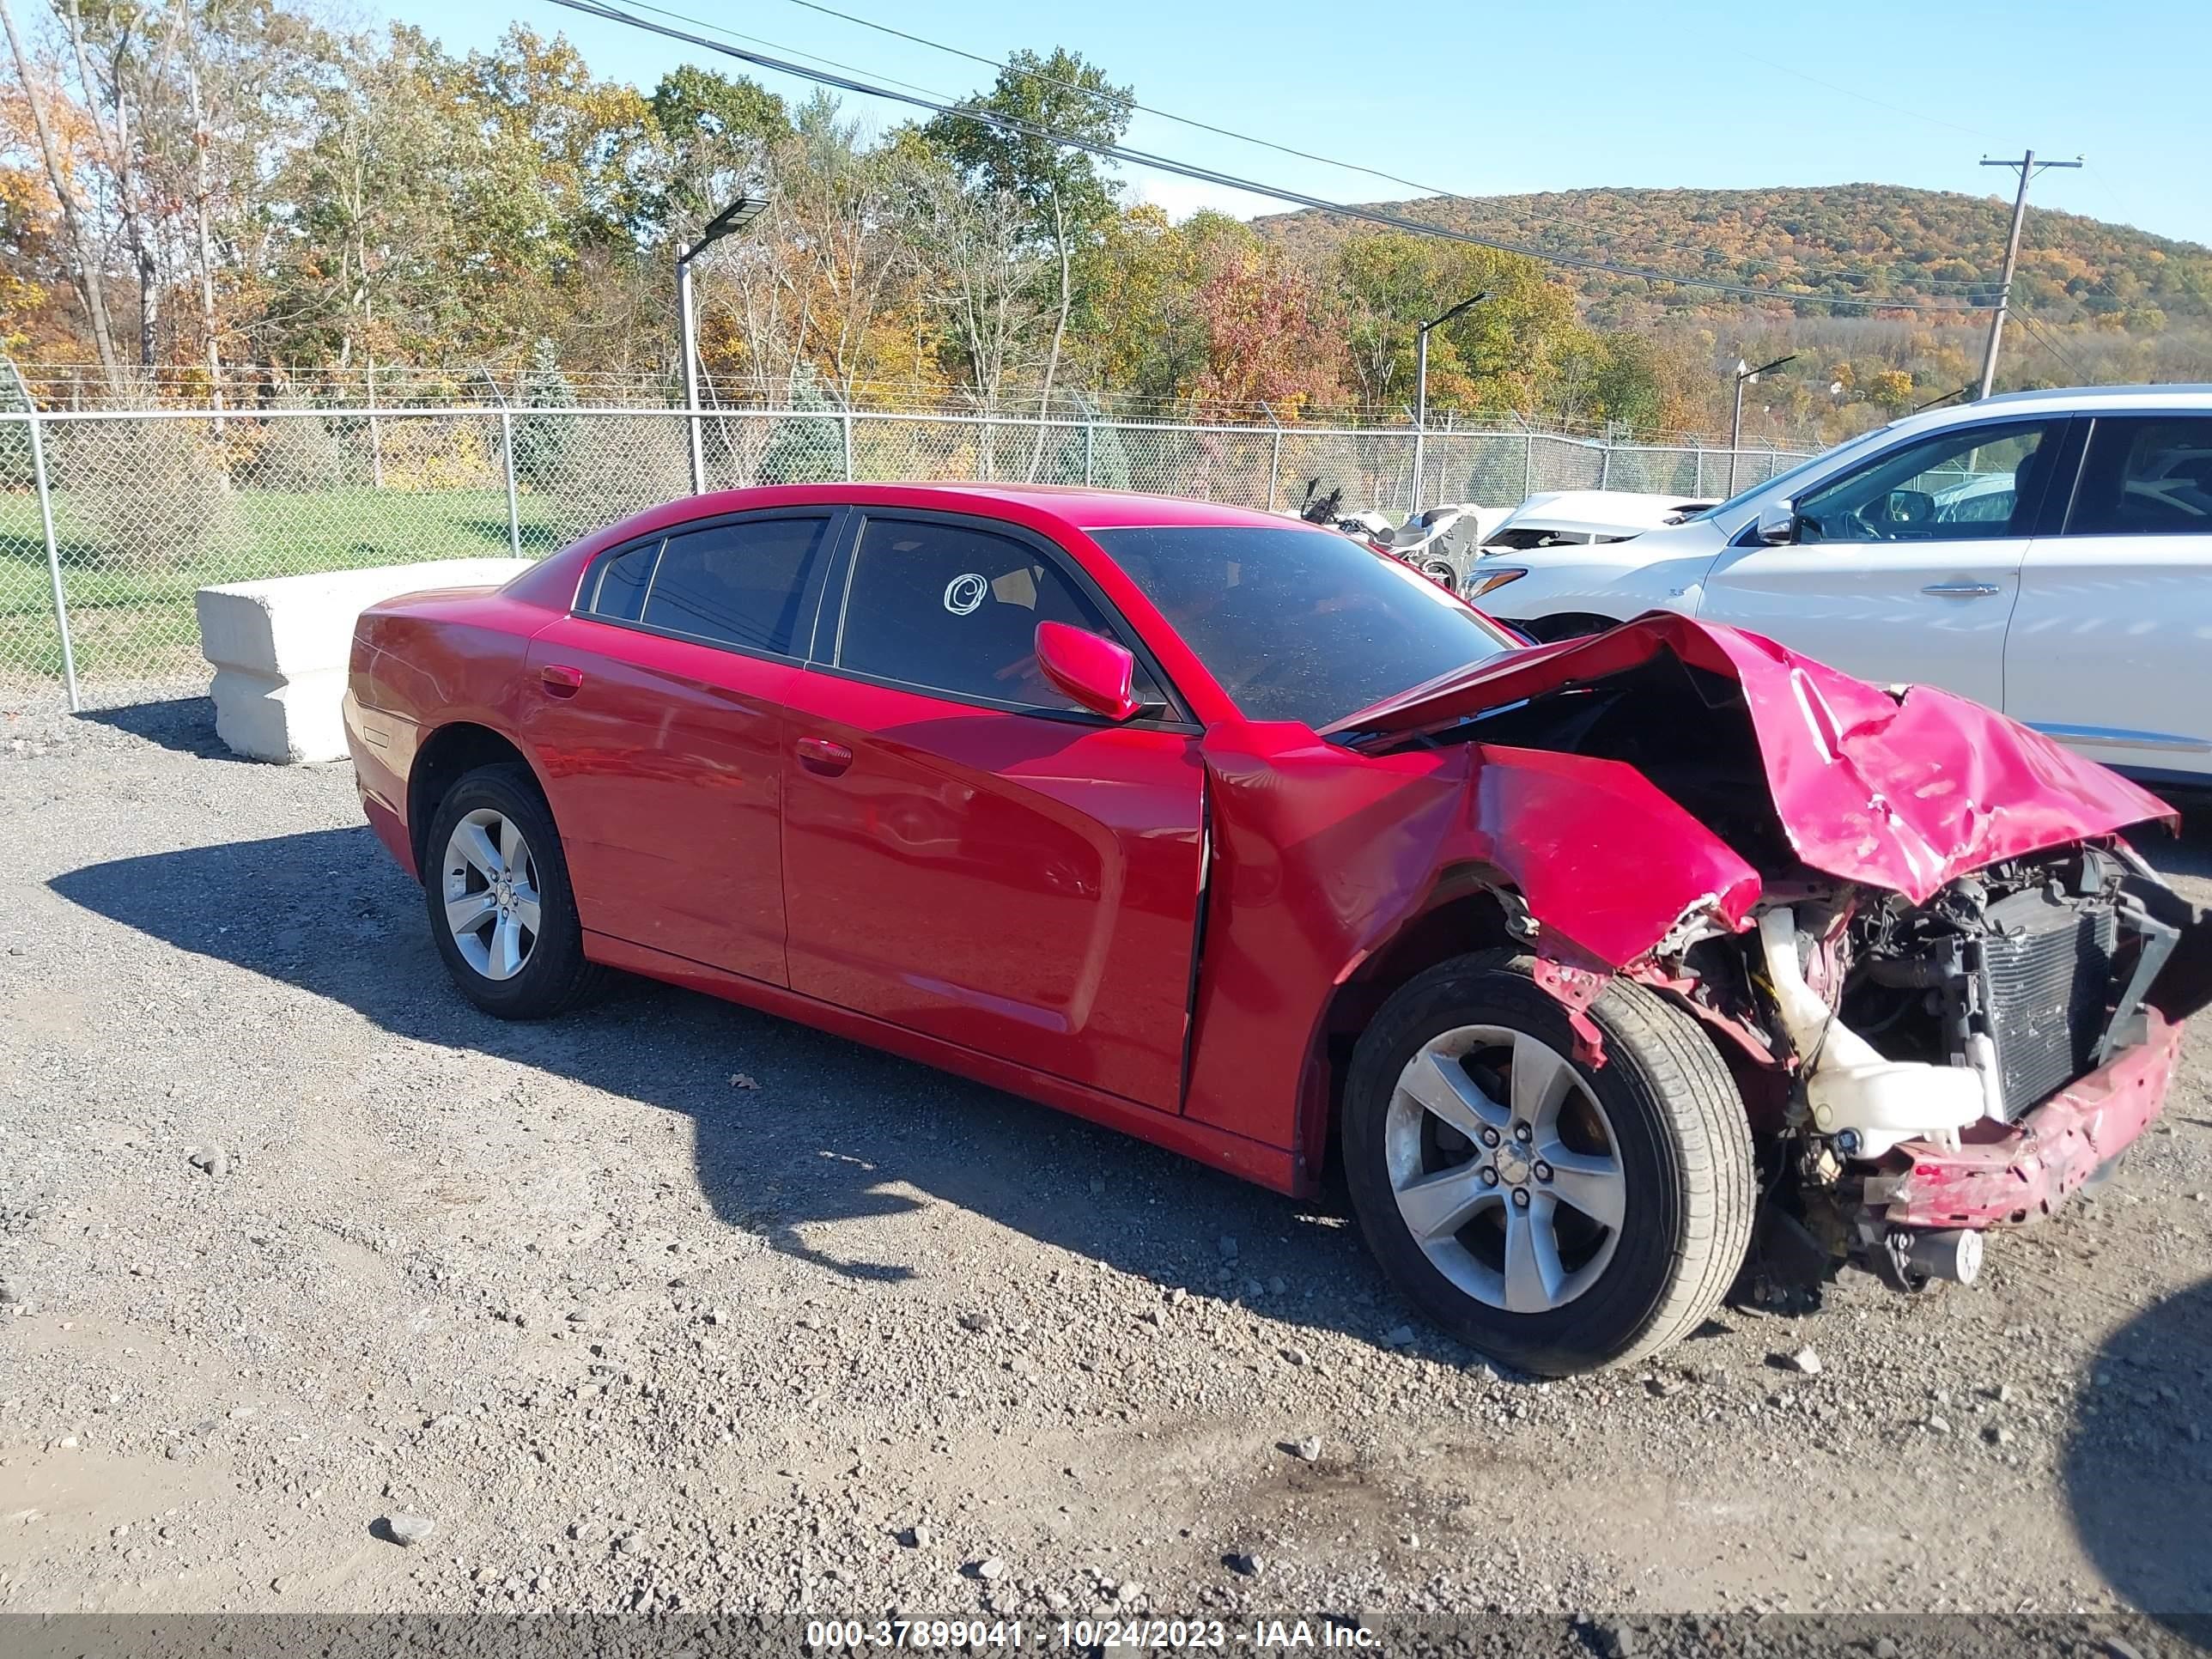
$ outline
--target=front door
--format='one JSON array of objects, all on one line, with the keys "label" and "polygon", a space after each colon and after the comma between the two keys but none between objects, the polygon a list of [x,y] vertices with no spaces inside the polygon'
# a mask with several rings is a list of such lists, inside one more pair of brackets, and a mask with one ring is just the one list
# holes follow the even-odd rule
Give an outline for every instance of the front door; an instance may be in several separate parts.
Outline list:
[{"label": "front door", "polygon": [[684,527],[601,556],[586,574],[575,611],[537,635],[527,663],[535,687],[523,733],[543,769],[585,928],[776,985],[787,983],[780,842],[785,700],[813,620],[834,514],[818,511],[740,517]]},{"label": "front door", "polygon": [[1038,622],[1055,619],[1133,642],[1061,551],[1017,532],[946,517],[871,515],[860,528],[842,592],[827,599],[817,657],[788,693],[791,741],[785,764],[784,866],[791,988],[912,1030],[1163,1109],[1177,1109],[1202,854],[1202,775],[1194,732],[1146,671],[1139,675],[1139,715],[1119,726],[1073,708],[1038,672],[1033,641]]},{"label": "front door", "polygon": [[1997,708],[2004,705],[2006,632],[2019,592],[2021,565],[2063,431],[2063,419],[1957,427],[1893,447],[1797,500],[1797,539],[1778,546],[1751,540],[1723,550],[1708,574],[1696,615],[1767,635],[1805,655],[1876,684],[1923,682]]}]

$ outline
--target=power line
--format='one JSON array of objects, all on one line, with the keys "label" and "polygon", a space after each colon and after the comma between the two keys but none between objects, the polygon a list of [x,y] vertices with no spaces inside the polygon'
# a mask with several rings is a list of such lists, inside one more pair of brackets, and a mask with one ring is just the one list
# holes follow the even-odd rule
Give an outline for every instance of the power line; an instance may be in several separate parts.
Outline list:
[{"label": "power line", "polygon": [[2086,384],[2091,380],[2090,374],[2060,345],[2054,332],[2026,310],[2014,308],[2011,313],[2050,353],[2057,358],[2081,382]]},{"label": "power line", "polygon": [[1127,147],[1089,140],[992,111],[966,107],[858,77],[816,69],[647,20],[601,0],[552,0],[552,4],[674,39],[763,68],[860,95],[880,98],[946,116],[973,120],[1116,161],[1288,203],[1328,214],[1568,267],[1767,301],[1805,301],[1862,309],[1946,313],[1988,309],[1971,301],[1935,303],[1857,298],[1817,293],[1796,293],[1683,275],[1547,251],[1472,234],[1372,208],[1341,203]]},{"label": "power line", "polygon": [[[1015,70],[1010,63],[864,17],[814,0],[788,0],[793,5],[999,71],[1019,73],[1023,77],[1097,101],[1124,105],[1130,110],[1280,154],[1370,177],[1430,196],[1469,199],[1463,192],[1419,181],[1363,164],[1309,151],[1249,133],[1164,110],[1035,70]],[[1785,263],[1778,258],[1738,258],[1706,244],[1655,243],[1660,251],[1729,258],[1739,266],[1763,266],[1780,272]],[[640,0],[630,0],[637,8],[742,39],[750,38],[712,23],[683,15]],[[1864,270],[1808,268],[1800,274],[1802,280],[1829,278],[1859,279],[1870,274]],[[1589,234],[1569,219],[1529,212],[1523,216],[1571,235]],[[1929,279],[1915,283],[1920,289],[1972,289],[1986,284],[1954,279]],[[794,55],[830,62],[804,52]]]},{"label": "power line", "polygon": [[[646,0],[629,0],[635,9],[711,30],[726,37],[854,75],[874,73],[835,58],[802,50],[655,5]],[[885,75],[878,76],[885,84],[934,99],[949,99],[953,95],[939,89]],[[653,27],[639,20],[623,18],[641,27]],[[717,50],[713,42],[700,42]]]},{"label": "power line", "polygon": [[1738,47],[1738,54],[1835,93],[1855,99],[1875,107],[1965,135],[1999,143],[2005,142],[1984,131],[1969,128],[1876,98],[1845,86],[1820,78],[1789,64]]}]

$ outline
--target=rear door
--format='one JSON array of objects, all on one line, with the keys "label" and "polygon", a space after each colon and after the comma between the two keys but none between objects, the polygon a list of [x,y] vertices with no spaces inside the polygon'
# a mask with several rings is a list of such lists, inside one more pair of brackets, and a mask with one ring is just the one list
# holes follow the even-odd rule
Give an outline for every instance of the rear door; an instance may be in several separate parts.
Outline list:
[{"label": "rear door", "polygon": [[687,526],[601,556],[586,573],[574,613],[538,634],[527,668],[537,686],[523,730],[544,771],[586,928],[776,985],[787,983],[780,838],[785,700],[811,629],[837,514],[817,509],[748,514]]},{"label": "rear door", "polygon": [[1875,684],[1915,682],[1938,685],[1998,708],[2004,705],[2006,632],[2019,592],[2021,567],[2067,427],[2063,416],[1953,427],[1889,447],[1798,498],[1799,539],[1779,546],[1757,542],[1749,530],[1715,561],[1696,614],[1768,635],[1806,655]]},{"label": "rear door", "polygon": [[[1165,1110],[1178,1109],[1202,854],[1202,776],[1196,734],[1139,648],[1065,550],[1011,526],[944,514],[857,512],[809,665],[787,693],[792,715],[785,769],[784,866],[791,988],[896,1024]],[[1120,726],[1076,708],[1042,678],[1033,639],[1043,619],[1103,632],[1139,650],[1141,714]]]},{"label": "rear door", "polygon": [[2191,775],[2212,775],[2212,413],[2100,416],[2091,424],[2085,456],[2058,534],[2034,539],[2024,562],[2021,597],[2008,641],[2005,712],[2111,765]]}]

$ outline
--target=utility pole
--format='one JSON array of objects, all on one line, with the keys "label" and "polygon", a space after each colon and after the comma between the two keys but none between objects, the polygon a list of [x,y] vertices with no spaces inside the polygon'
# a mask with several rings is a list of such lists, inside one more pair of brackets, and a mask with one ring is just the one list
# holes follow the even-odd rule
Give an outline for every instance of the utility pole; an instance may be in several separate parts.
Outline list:
[{"label": "utility pole", "polygon": [[2046,161],[2039,166],[2032,149],[2017,160],[1983,158],[1980,166],[2016,168],[2020,178],[2002,270],[2000,292],[1991,323],[1979,385],[1978,397],[1987,398],[1992,391],[2003,325],[2006,319],[2023,228],[2029,184],[2037,173],[2053,167],[2079,168],[2083,166],[2082,157],[2065,161]]}]

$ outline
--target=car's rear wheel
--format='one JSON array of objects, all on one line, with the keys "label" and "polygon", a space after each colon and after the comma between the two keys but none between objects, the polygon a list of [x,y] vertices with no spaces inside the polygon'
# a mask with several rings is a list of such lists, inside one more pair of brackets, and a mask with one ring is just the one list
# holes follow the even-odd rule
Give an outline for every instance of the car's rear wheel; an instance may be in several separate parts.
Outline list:
[{"label": "car's rear wheel", "polygon": [[428,840],[424,885],[434,939],[456,984],[480,1009],[503,1018],[541,1018],[574,1006],[596,990],[601,975],[583,953],[581,932],[561,844],[550,811],[527,767],[503,763],[471,771],[453,785],[434,816]]},{"label": "car's rear wheel", "polygon": [[1616,980],[1588,1012],[1602,1038],[1603,1065],[1582,1061],[1566,1010],[1534,981],[1532,958],[1502,951],[1459,957],[1416,976],[1386,1003],[1356,1048],[1343,1104],[1342,1138],[1350,1196],[1370,1247],[1397,1287],[1437,1324],[1480,1350],[1527,1371],[1557,1376],[1629,1362],[1670,1345],[1713,1313],[1741,1267],[1748,1243],[1756,1194],[1747,1121],[1740,1096],[1717,1050],[1693,1019],[1638,985]]}]

